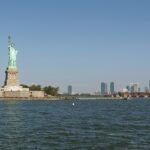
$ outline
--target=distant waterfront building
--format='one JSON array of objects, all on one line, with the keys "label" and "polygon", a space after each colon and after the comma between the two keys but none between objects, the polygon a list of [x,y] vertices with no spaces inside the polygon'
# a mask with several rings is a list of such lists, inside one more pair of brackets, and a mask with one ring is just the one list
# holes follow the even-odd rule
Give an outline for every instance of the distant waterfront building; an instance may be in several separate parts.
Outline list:
[{"label": "distant waterfront building", "polygon": [[114,82],[111,82],[110,85],[110,94],[114,94],[115,93],[115,89]]},{"label": "distant waterfront building", "polygon": [[72,86],[70,84],[68,87],[68,95],[72,95]]},{"label": "distant waterfront building", "polygon": [[140,89],[138,84],[132,84],[131,87],[131,93],[135,93],[140,92]]},{"label": "distant waterfront building", "polygon": [[128,89],[127,88],[123,88],[121,91],[121,92],[126,93],[128,92]]},{"label": "distant waterfront building", "polygon": [[148,87],[145,87],[144,90],[145,93],[149,93],[149,91]]},{"label": "distant waterfront building", "polygon": [[101,95],[107,95],[108,94],[107,89],[107,83],[103,82],[101,84]]}]

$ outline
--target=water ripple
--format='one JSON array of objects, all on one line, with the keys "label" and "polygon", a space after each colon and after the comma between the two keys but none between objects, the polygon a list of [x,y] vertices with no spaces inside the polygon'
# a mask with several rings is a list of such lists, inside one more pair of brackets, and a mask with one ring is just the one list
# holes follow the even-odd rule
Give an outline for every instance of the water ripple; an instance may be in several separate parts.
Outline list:
[{"label": "water ripple", "polygon": [[133,149],[150,149],[150,100],[136,100],[132,101],[98,100],[93,101],[89,100],[87,101],[74,101],[75,106],[73,108],[72,103],[73,101],[0,101],[0,149],[9,150],[58,150],[62,149],[67,150],[75,150],[116,149],[120,150]]}]

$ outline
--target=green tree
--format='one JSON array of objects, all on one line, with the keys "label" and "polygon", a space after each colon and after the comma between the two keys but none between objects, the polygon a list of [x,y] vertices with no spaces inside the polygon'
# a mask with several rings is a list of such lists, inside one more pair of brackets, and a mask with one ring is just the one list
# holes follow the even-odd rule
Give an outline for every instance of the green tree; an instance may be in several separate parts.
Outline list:
[{"label": "green tree", "polygon": [[41,91],[42,90],[41,85],[36,85],[34,84],[32,85],[28,88],[32,91]]},{"label": "green tree", "polygon": [[47,86],[43,88],[44,92],[49,95],[56,96],[58,95],[59,88],[57,87]]},{"label": "green tree", "polygon": [[25,88],[29,88],[29,86],[25,84],[21,84],[22,87]]}]

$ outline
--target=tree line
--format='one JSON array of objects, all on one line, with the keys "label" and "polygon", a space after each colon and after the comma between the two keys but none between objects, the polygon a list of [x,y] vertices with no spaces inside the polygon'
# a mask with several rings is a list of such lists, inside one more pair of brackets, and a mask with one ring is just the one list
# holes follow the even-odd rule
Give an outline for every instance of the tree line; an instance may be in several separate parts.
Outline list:
[{"label": "tree line", "polygon": [[54,87],[50,85],[48,86],[43,87],[40,85],[38,85],[34,84],[30,86],[23,84],[20,85],[24,88],[29,88],[30,91],[43,91],[46,93],[44,94],[55,96],[59,95],[58,91],[59,93],[59,87]]}]

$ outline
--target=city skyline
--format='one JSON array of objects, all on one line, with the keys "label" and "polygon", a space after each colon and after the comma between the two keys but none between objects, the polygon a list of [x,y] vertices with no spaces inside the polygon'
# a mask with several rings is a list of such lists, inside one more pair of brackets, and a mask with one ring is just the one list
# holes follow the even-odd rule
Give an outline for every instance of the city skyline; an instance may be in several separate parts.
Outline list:
[{"label": "city skyline", "polygon": [[101,81],[108,82],[114,81],[116,90],[119,90],[125,87],[130,83],[138,83],[144,89],[145,86],[149,87],[150,71],[147,66],[150,62],[149,58],[150,52],[150,46],[149,42],[150,38],[150,32],[149,28],[150,22],[150,12],[149,8],[150,4],[148,0],[143,1],[137,0],[121,2],[119,0],[109,1],[88,0],[85,2],[79,0],[70,2],[69,0],[59,1],[52,1],[40,0],[35,3],[29,0],[25,1],[14,0],[10,2],[8,0],[1,2],[0,11],[1,24],[0,45],[0,84],[3,85],[5,69],[7,65],[7,38],[10,34],[18,50],[18,62],[17,62],[20,74],[20,79],[23,84],[35,84],[59,86],[61,91],[65,93],[67,85],[72,85],[75,92],[91,92],[98,91],[100,86]]}]

